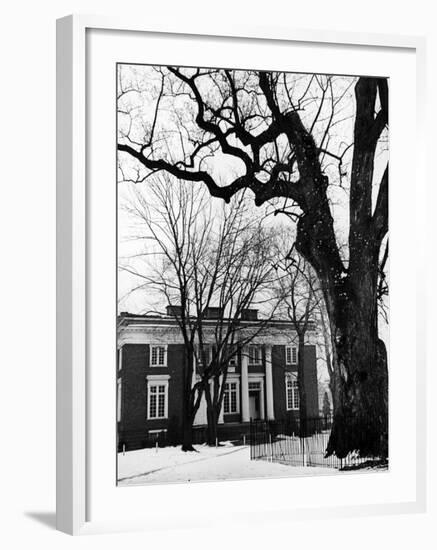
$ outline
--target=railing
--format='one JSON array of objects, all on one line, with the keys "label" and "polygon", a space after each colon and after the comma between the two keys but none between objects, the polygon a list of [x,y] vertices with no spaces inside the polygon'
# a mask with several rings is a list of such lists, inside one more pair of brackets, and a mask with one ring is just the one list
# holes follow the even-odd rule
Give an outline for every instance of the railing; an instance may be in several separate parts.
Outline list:
[{"label": "railing", "polygon": [[279,421],[250,421],[250,459],[255,460],[265,460],[289,465],[306,467],[313,466],[342,469],[357,466],[370,460],[365,457],[359,457],[357,453],[352,453],[341,459],[334,455],[324,458],[332,426],[332,417],[317,417],[305,419],[305,425],[301,426],[298,419],[292,418]]}]

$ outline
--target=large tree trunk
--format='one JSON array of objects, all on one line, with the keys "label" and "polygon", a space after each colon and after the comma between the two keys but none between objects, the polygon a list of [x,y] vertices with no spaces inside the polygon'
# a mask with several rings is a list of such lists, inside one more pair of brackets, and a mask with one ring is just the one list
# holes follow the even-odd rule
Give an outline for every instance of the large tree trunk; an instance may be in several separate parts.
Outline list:
[{"label": "large tree trunk", "polygon": [[[383,458],[388,457],[388,378],[386,349],[378,334],[377,299],[377,288],[379,243],[369,235],[367,239],[361,241],[359,249],[350,252],[355,261],[349,263],[348,273],[336,267],[336,256],[333,237],[320,225],[315,224],[313,216],[306,214],[299,219],[296,245],[299,252],[312,264],[318,275],[323,289],[331,332],[334,374],[333,389],[334,421],[326,455],[334,454],[343,459],[349,452],[356,451],[362,456],[377,456]],[[317,216],[323,218],[329,207],[321,204]]]},{"label": "large tree trunk", "polygon": [[327,456],[334,454],[342,458],[352,451],[358,451],[361,456],[375,456],[383,458],[388,457],[388,376],[386,348],[378,333],[377,285],[378,267],[378,249],[371,243],[367,246],[363,246],[360,265],[350,272],[341,289],[327,289],[327,293],[333,295],[329,301],[337,306],[333,309],[327,308],[331,318],[332,343],[335,354],[334,371],[335,410],[333,427],[327,449]]},{"label": "large tree trunk", "polygon": [[[319,277],[324,294],[331,332],[334,369],[334,422],[326,454],[342,457],[355,450],[362,456],[388,457],[388,379],[386,349],[378,334],[377,297],[378,263],[381,243],[388,230],[388,164],[383,174],[376,199],[372,200],[376,148],[382,132],[388,123],[388,89],[386,79],[359,78],[355,87],[356,107],[354,130],[354,148],[350,180],[348,257],[345,264],[337,244],[333,219],[329,202],[328,179],[322,171],[314,138],[306,131],[297,113],[290,112],[287,135],[294,148],[300,175],[299,186],[293,185],[294,197],[303,211],[297,225],[296,248],[311,264]],[[377,94],[381,108],[375,115]]]},{"label": "large tree trunk", "polygon": [[388,382],[387,359],[385,345],[378,337],[377,327],[366,319],[360,307],[349,297],[348,311],[343,320],[342,326],[338,327],[333,345],[337,357],[334,366],[334,385],[335,397],[333,401],[335,405],[333,426],[326,452],[327,456],[334,454],[343,459],[350,451],[358,451],[361,457],[374,456],[384,458],[388,457]]}]

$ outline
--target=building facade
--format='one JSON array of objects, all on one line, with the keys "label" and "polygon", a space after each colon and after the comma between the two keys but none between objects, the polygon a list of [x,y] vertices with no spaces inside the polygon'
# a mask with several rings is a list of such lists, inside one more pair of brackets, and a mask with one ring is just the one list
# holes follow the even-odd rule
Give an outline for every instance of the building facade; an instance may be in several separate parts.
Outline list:
[{"label": "building facade", "polygon": [[[181,331],[170,307],[165,315],[141,315],[121,314],[118,321],[117,398],[118,449],[132,450],[147,446],[156,438],[166,435],[166,440],[177,443],[181,432],[183,388],[184,346]],[[291,322],[274,320],[264,324],[261,329],[257,329],[256,336],[229,361],[222,408],[219,419],[219,435],[221,439],[240,439],[248,432],[250,420],[282,420],[299,415],[299,390],[297,380],[297,366],[298,354],[297,339]],[[315,327],[311,326],[307,335],[307,343],[304,349],[304,379],[306,395],[306,417],[318,416],[318,398],[315,335]],[[213,345],[214,329],[217,323],[213,310],[203,322],[206,336],[204,351],[207,356]],[[195,431],[200,435],[207,421],[205,400],[203,398],[194,422]],[[249,327],[261,324],[254,310],[248,310],[241,324]],[[194,381],[202,365],[196,364],[193,376]]]}]

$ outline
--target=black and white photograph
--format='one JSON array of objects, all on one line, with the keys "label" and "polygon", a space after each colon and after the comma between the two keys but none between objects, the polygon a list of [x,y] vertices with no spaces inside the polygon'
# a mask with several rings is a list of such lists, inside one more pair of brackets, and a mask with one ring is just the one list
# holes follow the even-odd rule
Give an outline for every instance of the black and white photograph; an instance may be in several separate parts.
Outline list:
[{"label": "black and white photograph", "polygon": [[117,142],[117,359],[114,383],[117,399],[117,482],[118,486],[378,472],[389,469],[389,361],[389,252],[388,225],[389,133],[389,79],[385,77],[263,71],[240,68],[189,67],[119,63],[116,70]]},{"label": "black and white photograph", "polygon": [[433,4],[420,0],[405,8],[394,1],[367,0],[361,7],[345,0],[303,2],[222,0],[218,5],[196,0],[151,2],[102,0],[16,1],[3,10],[2,162],[2,353],[2,548],[94,550],[101,541],[106,550],[139,547],[186,550],[205,543],[209,550],[238,549],[396,550],[429,549],[437,526],[436,467],[437,374],[433,334],[437,334],[435,132],[437,125],[437,38]]}]

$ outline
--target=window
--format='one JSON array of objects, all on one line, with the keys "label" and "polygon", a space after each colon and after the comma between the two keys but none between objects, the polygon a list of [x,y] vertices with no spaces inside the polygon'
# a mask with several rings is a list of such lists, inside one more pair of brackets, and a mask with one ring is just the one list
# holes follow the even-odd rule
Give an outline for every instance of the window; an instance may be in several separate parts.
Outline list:
[{"label": "window", "polygon": [[287,406],[287,410],[299,410],[299,390],[297,376],[295,375],[291,375],[286,378],[286,392]]},{"label": "window", "polygon": [[167,406],[167,384],[149,384],[149,399],[148,418],[153,419],[166,418],[167,416],[166,412]]},{"label": "window", "polygon": [[298,350],[297,346],[286,346],[286,364],[289,365],[296,365],[298,361]]},{"label": "window", "polygon": [[212,349],[210,345],[203,345],[202,348],[202,352],[199,345],[198,350],[198,365],[201,366],[208,366],[211,360],[212,353]]},{"label": "window", "polygon": [[117,422],[121,422],[121,409],[122,389],[122,380],[119,378],[117,381]]},{"label": "window", "polygon": [[225,384],[225,390],[224,394],[223,401],[224,414],[229,414],[238,413],[238,386],[237,382],[230,382]]},{"label": "window", "polygon": [[147,419],[164,419],[168,418],[168,387],[170,376],[168,375],[147,375]]},{"label": "window", "polygon": [[154,367],[159,366],[165,367],[167,362],[167,351],[166,346],[161,346],[151,345],[150,348],[150,366]]},{"label": "window", "polygon": [[262,359],[261,348],[260,346],[251,345],[250,347],[249,345],[249,364],[252,365],[258,365],[262,363]]}]

